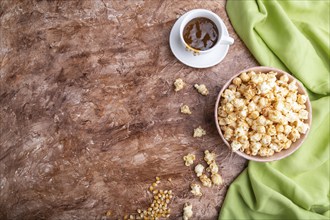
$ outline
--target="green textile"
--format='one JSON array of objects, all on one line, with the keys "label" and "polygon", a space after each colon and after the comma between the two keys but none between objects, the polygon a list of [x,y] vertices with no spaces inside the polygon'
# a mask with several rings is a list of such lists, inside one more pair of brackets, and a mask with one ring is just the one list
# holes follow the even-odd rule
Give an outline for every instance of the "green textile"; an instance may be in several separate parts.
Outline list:
[{"label": "green textile", "polygon": [[313,114],[311,130],[307,139],[300,149],[290,156],[279,161],[264,163],[250,161],[247,167],[231,185],[228,191],[219,216],[220,220],[231,219],[330,219],[330,165],[329,161],[330,133],[330,63],[330,0],[297,1],[251,0],[246,1],[236,0],[227,0],[226,9],[234,29],[261,65],[275,67],[288,71],[301,81],[308,90],[312,105]]}]

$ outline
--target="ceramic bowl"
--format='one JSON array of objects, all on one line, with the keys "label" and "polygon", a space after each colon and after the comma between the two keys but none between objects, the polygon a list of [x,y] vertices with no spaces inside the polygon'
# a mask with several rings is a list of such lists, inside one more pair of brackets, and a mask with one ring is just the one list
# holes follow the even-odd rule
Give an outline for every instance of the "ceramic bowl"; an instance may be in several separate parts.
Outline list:
[{"label": "ceramic bowl", "polygon": [[[311,104],[306,91],[303,85],[298,80],[288,73],[282,70],[270,67],[262,66],[253,67],[248,69],[243,70],[233,76],[222,88],[218,95],[217,100],[215,106],[215,120],[217,129],[220,136],[226,145],[231,149],[230,144],[224,137],[222,131],[218,122],[218,109],[222,96],[222,94],[228,87],[232,82],[233,79],[241,74],[241,73],[246,72],[253,71],[257,73],[261,72],[262,73],[267,73],[271,71],[277,72],[277,78],[283,75],[287,75],[289,78],[289,82],[296,80],[299,94],[303,94],[307,96],[307,100],[305,104],[306,106],[306,110],[309,112],[308,119],[304,121],[311,127],[312,119],[312,111]],[[285,150],[283,150],[277,153],[276,151],[271,157],[252,156],[240,151],[235,151],[235,153],[249,160],[261,162],[266,162],[279,160],[289,156],[297,150],[301,146],[308,135],[310,129],[309,128],[305,134],[301,134],[301,136],[296,142],[292,143],[291,147]]]}]

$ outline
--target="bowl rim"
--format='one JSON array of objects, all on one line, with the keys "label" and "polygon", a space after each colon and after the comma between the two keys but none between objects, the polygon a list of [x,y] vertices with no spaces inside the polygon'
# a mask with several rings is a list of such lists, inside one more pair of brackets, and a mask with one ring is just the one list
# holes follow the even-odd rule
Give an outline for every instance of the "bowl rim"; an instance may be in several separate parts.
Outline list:
[{"label": "bowl rim", "polygon": [[[303,85],[300,81],[290,74],[283,70],[272,67],[266,66],[254,66],[256,67],[251,67],[240,71],[232,76],[222,87],[217,97],[215,105],[215,109],[214,113],[216,126],[219,134],[221,138],[227,146],[231,151],[248,160],[260,162],[267,162],[276,161],[287,157],[294,153],[294,152],[300,148],[304,141],[307,137],[310,131],[312,123],[312,108],[310,100],[307,91]],[[242,72],[248,72],[250,71],[266,73],[272,71],[282,74],[287,75],[292,82],[293,78],[296,82],[298,87],[298,91],[301,90],[303,94],[307,96],[307,100],[305,104],[308,112],[308,117],[307,121],[309,128],[305,134],[301,135],[301,136],[296,142],[292,143],[297,145],[293,146],[287,149],[277,153],[275,152],[271,157],[252,156],[238,150],[233,152],[229,143],[224,137],[218,121],[218,108],[221,98],[222,94],[228,87],[231,83],[235,77],[239,76]]]}]

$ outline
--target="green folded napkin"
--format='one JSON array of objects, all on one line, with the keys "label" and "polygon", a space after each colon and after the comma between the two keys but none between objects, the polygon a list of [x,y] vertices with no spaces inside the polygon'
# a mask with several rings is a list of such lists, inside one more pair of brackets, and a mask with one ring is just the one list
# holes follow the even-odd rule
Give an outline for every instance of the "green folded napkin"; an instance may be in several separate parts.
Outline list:
[{"label": "green folded napkin", "polygon": [[309,92],[309,96],[312,101],[313,119],[311,130],[307,139],[300,149],[290,156],[279,161],[265,163],[249,162],[248,166],[231,185],[228,191],[219,216],[220,220],[231,219],[330,219],[330,165],[329,161],[330,133],[330,63],[330,1],[326,0],[304,1],[271,1],[267,0],[247,1],[228,0],[226,7],[228,15],[235,30],[261,65],[275,67],[289,72],[301,81]]}]

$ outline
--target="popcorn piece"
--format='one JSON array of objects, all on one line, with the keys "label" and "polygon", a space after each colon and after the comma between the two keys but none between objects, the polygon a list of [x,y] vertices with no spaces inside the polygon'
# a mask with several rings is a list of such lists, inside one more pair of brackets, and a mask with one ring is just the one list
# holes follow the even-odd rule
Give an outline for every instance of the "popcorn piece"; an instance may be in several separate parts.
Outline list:
[{"label": "popcorn piece", "polygon": [[183,220],[189,220],[189,217],[190,219],[193,215],[192,206],[190,203],[186,203],[184,204],[183,213]]},{"label": "popcorn piece", "polygon": [[272,136],[276,135],[277,131],[276,133],[276,127],[274,125],[270,125],[267,130],[267,134],[271,136]]},{"label": "popcorn piece", "polygon": [[189,154],[183,157],[183,159],[185,162],[185,166],[189,166],[192,165],[195,159],[195,155],[194,154],[190,154],[189,152]]},{"label": "popcorn piece", "polygon": [[190,185],[191,189],[191,193],[196,196],[202,196],[201,187],[199,184],[193,183]]},{"label": "popcorn piece", "polygon": [[238,109],[242,109],[244,107],[245,103],[243,99],[237,99],[239,98],[235,99],[234,98],[233,103],[234,107]]},{"label": "popcorn piece", "polygon": [[289,140],[284,144],[284,149],[286,149],[290,148],[291,144],[292,146],[292,142],[293,141]]},{"label": "popcorn piece", "polygon": [[210,153],[208,150],[205,150],[204,153],[204,159],[207,163],[209,165],[214,162],[215,162],[216,156],[217,155],[213,152]]},{"label": "popcorn piece", "polygon": [[281,133],[284,132],[284,126],[282,124],[278,124],[274,127],[276,127],[276,131],[277,133]]},{"label": "popcorn piece", "polygon": [[192,114],[190,110],[188,105],[185,105],[181,106],[181,110],[180,108],[181,113],[186,114],[190,114],[188,115]]},{"label": "popcorn piece", "polygon": [[259,116],[259,112],[258,111],[255,111],[251,112],[252,113],[248,116],[252,119],[257,119]]},{"label": "popcorn piece", "polygon": [[258,90],[260,94],[266,94],[270,92],[272,88],[272,87],[269,83],[265,82],[263,82],[258,86]]},{"label": "popcorn piece", "polygon": [[250,80],[250,76],[244,72],[244,73],[241,74],[240,77],[243,82],[248,82]]},{"label": "popcorn piece", "polygon": [[237,151],[238,150],[242,147],[242,144],[239,142],[235,140],[231,143],[231,147],[233,151]]},{"label": "popcorn piece", "polygon": [[206,170],[211,173],[214,174],[214,173],[218,173],[218,168],[217,164],[213,161]]},{"label": "popcorn piece", "polygon": [[175,88],[176,93],[177,92],[183,89],[185,85],[185,84],[181,78],[179,78],[175,80],[174,84]]},{"label": "popcorn piece", "polygon": [[198,177],[202,176],[202,175],[204,171],[204,166],[200,164],[199,164],[195,166],[195,172],[197,176]]},{"label": "popcorn piece", "polygon": [[262,135],[258,133],[254,133],[256,134],[253,134],[250,138],[251,141],[256,142],[260,141],[260,140],[262,136]]},{"label": "popcorn piece", "polygon": [[288,89],[291,91],[296,91],[298,88],[296,84],[296,82],[294,79],[292,82],[288,84]]},{"label": "popcorn piece", "polygon": [[235,94],[236,93],[229,89],[226,89],[222,95],[222,96],[226,101],[230,102],[232,101],[236,98]]},{"label": "popcorn piece", "polygon": [[294,142],[298,139],[300,138],[300,134],[298,130],[296,128],[292,128],[292,130],[288,137],[289,137],[290,140]]},{"label": "popcorn piece", "polygon": [[194,86],[198,91],[199,93],[205,96],[209,94],[209,92],[205,85],[203,84],[197,85],[199,84],[195,84]]},{"label": "popcorn piece", "polygon": [[236,92],[237,88],[237,86],[232,84],[228,86],[228,89],[234,91],[232,92]]},{"label": "popcorn piece", "polygon": [[252,150],[251,153],[253,156],[257,155],[258,152],[262,145],[260,144],[262,143],[256,142],[252,142],[250,146],[251,146],[250,149]]},{"label": "popcorn piece", "polygon": [[258,125],[263,125],[263,126],[267,125],[267,119],[262,115],[258,117],[256,121]]},{"label": "popcorn piece", "polygon": [[283,75],[280,77],[280,81],[282,81],[286,83],[290,80],[289,79],[287,75]]},{"label": "popcorn piece", "polygon": [[261,140],[261,144],[264,146],[268,146],[271,142],[271,136],[267,135],[264,135]]},{"label": "popcorn piece", "polygon": [[193,137],[201,137],[205,135],[206,135],[206,131],[199,126],[198,128],[194,129],[194,132]]},{"label": "popcorn piece", "polygon": [[202,174],[199,178],[202,183],[203,186],[207,187],[211,187],[212,185],[212,183],[211,179],[204,174]]},{"label": "popcorn piece", "polygon": [[302,119],[308,119],[308,111],[307,111],[303,109],[299,111],[298,114],[299,118]]},{"label": "popcorn piece", "polygon": [[223,182],[223,180],[221,176],[217,173],[212,173],[211,178],[214,185],[221,185]]},{"label": "popcorn piece", "polygon": [[226,103],[225,107],[225,111],[228,113],[230,113],[234,111],[234,106],[230,103]]},{"label": "popcorn piece", "polygon": [[224,137],[226,140],[230,140],[233,136],[234,132],[233,129],[232,129],[228,127],[227,126],[225,130],[224,128]]},{"label": "popcorn piece", "polygon": [[292,129],[292,127],[290,125],[284,125],[284,132],[283,130],[284,134],[288,135],[291,131]]},{"label": "popcorn piece", "polygon": [[300,121],[298,121],[296,129],[297,129],[299,133],[305,134],[309,128],[308,124],[306,124]]},{"label": "popcorn piece", "polygon": [[248,136],[246,135],[242,135],[244,136],[240,136],[236,139],[242,144],[245,144],[243,143],[248,142]]},{"label": "popcorn piece", "polygon": [[238,86],[242,83],[242,79],[238,77],[237,77],[233,79],[233,83],[234,85]]},{"label": "popcorn piece", "polygon": [[305,95],[298,94],[297,98],[297,102],[302,105],[305,103],[306,103],[307,99],[307,96]]}]

